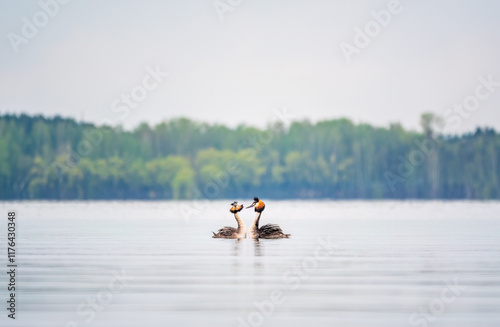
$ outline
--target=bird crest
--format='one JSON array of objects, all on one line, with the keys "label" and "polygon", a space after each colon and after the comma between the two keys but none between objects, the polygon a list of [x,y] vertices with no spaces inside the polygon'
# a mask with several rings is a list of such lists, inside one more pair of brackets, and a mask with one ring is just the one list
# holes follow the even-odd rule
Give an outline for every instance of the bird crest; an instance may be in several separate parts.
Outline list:
[{"label": "bird crest", "polygon": [[239,205],[238,205],[237,201],[235,201],[231,204],[232,208],[231,206],[230,211],[232,213],[236,213],[242,210],[243,208],[243,204]]}]

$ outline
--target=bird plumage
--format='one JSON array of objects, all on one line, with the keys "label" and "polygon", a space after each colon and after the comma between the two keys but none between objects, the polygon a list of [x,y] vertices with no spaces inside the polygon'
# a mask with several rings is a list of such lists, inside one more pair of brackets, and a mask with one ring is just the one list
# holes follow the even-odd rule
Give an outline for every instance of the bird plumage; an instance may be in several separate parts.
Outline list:
[{"label": "bird plumage", "polygon": [[243,205],[238,205],[236,201],[231,203],[231,207],[229,211],[234,214],[234,216],[237,222],[238,226],[237,228],[226,226],[220,229],[219,229],[217,233],[212,232],[213,234],[212,238],[221,238],[238,239],[246,237],[246,227],[245,225],[239,216],[238,212],[243,209]]},{"label": "bird plumage", "polygon": [[273,239],[276,238],[289,238],[291,234],[284,234],[280,226],[275,224],[267,224],[259,228],[259,238]]},{"label": "bird plumage", "polygon": [[254,207],[254,211],[257,213],[254,222],[250,228],[249,233],[250,238],[257,239],[261,238],[266,239],[289,238],[291,234],[284,234],[282,230],[278,225],[274,224],[267,224],[259,228],[259,223],[261,215],[265,208],[265,203],[257,197],[254,197],[254,202],[247,208]]}]

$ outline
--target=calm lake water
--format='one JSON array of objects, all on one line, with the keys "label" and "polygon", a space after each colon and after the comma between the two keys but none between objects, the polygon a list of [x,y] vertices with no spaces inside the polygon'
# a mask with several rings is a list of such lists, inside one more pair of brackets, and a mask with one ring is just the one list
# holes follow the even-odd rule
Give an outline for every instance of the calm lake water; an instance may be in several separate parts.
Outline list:
[{"label": "calm lake water", "polygon": [[[17,255],[17,321],[7,319],[7,310],[1,309],[0,326],[305,326],[500,326],[500,202],[459,202],[277,201],[268,200],[260,223],[277,223],[293,238],[262,241],[211,239],[212,232],[226,225],[235,226],[234,217],[228,212],[230,200],[205,202],[0,202],[0,256],[2,265],[0,277],[1,303],[7,301],[6,249],[7,211],[16,209],[18,218]],[[249,209],[240,213],[242,218],[249,226],[255,213]]]}]

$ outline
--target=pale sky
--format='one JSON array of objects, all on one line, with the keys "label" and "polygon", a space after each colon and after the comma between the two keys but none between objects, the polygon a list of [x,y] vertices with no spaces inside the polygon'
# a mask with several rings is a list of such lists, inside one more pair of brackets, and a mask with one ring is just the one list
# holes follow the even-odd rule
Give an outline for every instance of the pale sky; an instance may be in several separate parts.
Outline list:
[{"label": "pale sky", "polygon": [[[29,1],[0,1],[0,113],[56,114],[97,123],[104,121],[133,128],[143,121],[154,124],[176,117],[187,117],[201,121],[221,123],[233,127],[240,123],[262,126],[274,119],[273,110],[285,107],[297,119],[319,120],[346,117],[356,121],[387,127],[390,122],[400,122],[407,128],[418,129],[420,113],[428,111],[441,115],[466,99],[471,110],[464,113],[451,132],[463,133],[479,126],[489,126],[500,130],[500,85],[490,85],[490,91],[478,81],[481,76],[500,82],[500,0],[462,1],[402,0],[388,19],[381,26],[371,14],[391,7],[391,1],[249,0],[219,0],[219,10],[231,9],[218,13],[212,0],[87,1],[73,0],[55,7],[55,0]],[[349,64],[341,49],[341,43],[353,45],[357,29],[372,28],[369,44],[350,56]],[[155,68],[169,75],[148,76]],[[121,96],[136,92],[127,103]],[[51,14],[45,14],[42,10],[44,2]],[[474,94],[479,86],[481,100]]]}]

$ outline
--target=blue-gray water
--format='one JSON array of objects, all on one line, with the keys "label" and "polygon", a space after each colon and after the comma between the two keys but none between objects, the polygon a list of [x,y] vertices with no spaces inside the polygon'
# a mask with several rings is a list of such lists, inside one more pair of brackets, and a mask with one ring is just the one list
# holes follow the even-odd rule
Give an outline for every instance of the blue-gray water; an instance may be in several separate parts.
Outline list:
[{"label": "blue-gray water", "polygon": [[[278,223],[293,238],[261,241],[212,239],[211,232],[226,225],[235,226],[234,217],[228,212],[230,200],[201,203],[180,202],[0,202],[0,254],[2,270],[6,270],[7,210],[16,210],[18,218],[17,318],[15,322],[7,318],[7,310],[1,309],[0,326],[305,326],[500,326],[500,202],[457,202],[267,201],[261,223]],[[7,277],[4,272],[0,276],[1,304],[7,300]],[[254,212],[249,209],[240,213],[247,226],[253,220]]]}]

